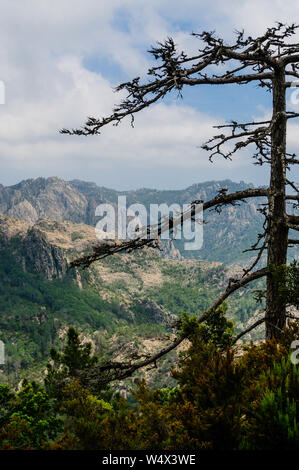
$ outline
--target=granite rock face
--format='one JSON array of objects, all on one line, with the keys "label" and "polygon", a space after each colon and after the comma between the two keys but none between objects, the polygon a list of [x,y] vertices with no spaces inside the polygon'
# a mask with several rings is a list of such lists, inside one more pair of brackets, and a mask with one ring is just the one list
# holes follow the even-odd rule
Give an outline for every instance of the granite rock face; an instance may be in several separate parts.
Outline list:
[{"label": "granite rock face", "polygon": [[23,241],[23,252],[25,259],[26,266],[29,262],[29,266],[42,275],[47,279],[50,280],[54,278],[61,278],[66,272],[68,266],[64,251],[60,247],[50,244],[45,234],[37,228],[34,227],[29,230]]},{"label": "granite rock face", "polygon": [[179,249],[176,248],[172,240],[164,240],[160,242],[161,251],[161,255],[174,260],[182,260],[183,258],[182,254],[180,253]]},{"label": "granite rock face", "polygon": [[47,179],[40,178],[23,181],[17,185],[9,187],[0,187],[0,211],[10,217],[22,219],[32,225],[40,218],[45,218],[59,221],[68,220],[75,222],[85,221],[88,204],[86,197],[70,184],[56,177],[52,177]]},{"label": "granite rock face", "polygon": [[66,256],[64,250],[60,247],[50,242],[46,234],[37,226],[32,227],[28,224],[18,219],[14,219],[0,214],[0,245],[10,251],[15,258],[16,262],[21,263],[24,271],[33,269],[36,272],[42,275],[45,279],[50,280],[57,277],[61,278],[66,272],[68,266]]}]

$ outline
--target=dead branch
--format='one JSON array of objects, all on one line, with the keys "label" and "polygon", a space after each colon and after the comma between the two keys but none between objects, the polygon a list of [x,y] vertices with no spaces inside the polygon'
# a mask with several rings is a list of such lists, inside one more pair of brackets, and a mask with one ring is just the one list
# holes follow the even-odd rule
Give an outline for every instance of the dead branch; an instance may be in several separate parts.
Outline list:
[{"label": "dead branch", "polygon": [[213,304],[206,312],[206,316],[207,315],[218,307],[234,292],[242,287],[243,287],[254,280],[258,279],[267,275],[268,270],[267,268],[263,268],[259,270],[247,275],[246,276],[236,280],[235,281],[234,283],[228,285],[225,291]]},{"label": "dead branch", "polygon": [[[79,267],[81,266],[84,268],[89,266],[94,262],[120,252],[128,252],[148,246],[157,247],[158,245],[158,240],[147,238],[141,239],[137,237],[136,239],[119,242],[115,242],[103,243],[97,246],[93,247],[93,253],[76,259],[70,262],[69,268]],[[267,196],[268,192],[266,188],[250,188],[243,191],[239,191],[231,194],[225,194],[227,193],[222,191],[215,197],[209,201],[203,203],[203,211],[214,207],[219,213],[224,205],[231,204],[235,201],[241,201],[247,198]],[[202,202],[203,201],[195,200],[190,205],[191,207]],[[162,233],[162,221],[158,225],[158,232]],[[146,231],[149,235],[151,232],[151,227],[149,226]],[[179,223],[181,224],[183,220],[180,215]],[[167,230],[169,225],[165,224]]]},{"label": "dead branch", "polygon": [[232,343],[233,346],[241,337],[242,337],[254,329],[261,324],[265,322],[265,317],[261,318],[263,319],[260,319],[254,323],[249,327],[237,335],[234,339]]}]

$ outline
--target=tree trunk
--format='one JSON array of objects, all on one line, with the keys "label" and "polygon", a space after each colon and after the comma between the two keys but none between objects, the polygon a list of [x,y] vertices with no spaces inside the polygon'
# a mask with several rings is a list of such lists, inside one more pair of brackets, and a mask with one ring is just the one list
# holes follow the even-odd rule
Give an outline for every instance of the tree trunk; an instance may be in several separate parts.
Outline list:
[{"label": "tree trunk", "polygon": [[[286,182],[286,123],[285,76],[284,69],[280,69],[275,71],[275,76],[273,80],[273,114],[274,120],[271,136],[271,174],[268,200],[269,204],[268,235],[268,258],[267,265],[270,269],[285,265],[287,261],[288,233],[286,210],[285,188]],[[277,286],[277,281],[270,272],[267,276],[266,315],[266,339],[278,338],[282,329],[285,325],[286,321],[286,307],[285,302],[279,294]]]}]

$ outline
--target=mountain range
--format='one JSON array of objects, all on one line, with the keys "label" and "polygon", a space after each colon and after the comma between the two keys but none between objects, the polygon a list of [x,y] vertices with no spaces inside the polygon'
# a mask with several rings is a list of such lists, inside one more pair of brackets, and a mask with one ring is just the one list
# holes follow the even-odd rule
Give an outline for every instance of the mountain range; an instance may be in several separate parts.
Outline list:
[{"label": "mountain range", "polygon": [[[203,248],[197,251],[185,251],[180,240],[162,242],[162,251],[149,248],[141,251],[115,255],[96,262],[88,269],[69,269],[70,261],[87,253],[99,242],[95,233],[96,218],[95,211],[99,204],[108,203],[116,207],[119,196],[127,196],[127,206],[139,202],[148,209],[151,204],[186,204],[199,199],[206,201],[216,196],[223,187],[230,192],[240,191],[253,186],[243,182],[235,183],[229,180],[199,183],[182,190],[155,190],[146,188],[121,192],[79,180],[65,181],[56,177],[30,179],[8,187],[0,186],[0,338],[6,346],[6,364],[0,381],[10,380],[15,386],[24,375],[41,379],[51,346],[60,347],[69,326],[75,326],[87,341],[91,341],[96,352],[104,358],[118,360],[150,354],[162,348],[177,334],[173,326],[183,312],[199,316],[219,295],[225,288],[229,279],[242,273],[242,267],[250,262],[252,254],[243,250],[250,247],[261,230],[263,219],[258,209],[261,201],[253,198],[238,205],[224,208],[220,214],[214,211],[205,212]],[[254,298],[254,291],[264,289],[264,283],[260,280],[231,296],[228,301],[228,317],[235,322],[237,332],[257,320],[260,310]],[[170,383],[169,369],[178,356],[174,352],[162,362],[154,373],[142,371],[140,375],[159,386],[165,386]],[[261,337],[262,327],[248,335],[254,340]],[[119,386],[128,389],[128,383]]]},{"label": "mountain range", "polygon": [[[230,192],[240,191],[253,186],[243,182],[235,183],[229,180],[205,182],[193,185],[183,190],[165,190],[141,189],[122,192],[98,186],[94,183],[75,180],[68,182],[55,177],[24,180],[16,185],[5,187],[0,184],[0,213],[7,215],[12,218],[18,218],[32,225],[42,218],[58,221],[67,221],[95,226],[97,219],[95,215],[96,206],[103,203],[109,203],[116,206],[119,195],[126,196],[128,206],[134,203],[141,203],[148,209],[150,204],[175,203],[182,205],[200,199],[205,201],[215,197],[220,189],[225,188]],[[248,249],[256,240],[256,236],[261,229],[263,218],[257,210],[261,201],[253,198],[236,206],[231,206],[224,208],[221,214],[211,211],[205,214],[205,223],[203,229],[203,246],[200,250],[186,251],[181,240],[176,240],[175,245],[184,257],[223,262],[227,264],[237,264],[249,260],[252,254],[247,252],[243,253],[243,250]]]}]

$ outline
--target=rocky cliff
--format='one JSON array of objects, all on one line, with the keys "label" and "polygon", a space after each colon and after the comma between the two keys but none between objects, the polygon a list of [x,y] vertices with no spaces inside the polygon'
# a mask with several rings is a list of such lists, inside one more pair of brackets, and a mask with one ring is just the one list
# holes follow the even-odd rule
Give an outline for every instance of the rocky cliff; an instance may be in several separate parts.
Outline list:
[{"label": "rocky cliff", "polygon": [[29,270],[34,270],[45,278],[49,280],[57,277],[60,278],[66,273],[67,267],[67,261],[64,251],[58,246],[51,243],[45,232],[41,229],[43,225],[41,220],[41,226],[36,225],[32,226],[17,219],[13,219],[7,216],[0,215],[0,245],[8,249],[15,257],[17,262],[21,264],[24,271]]}]

